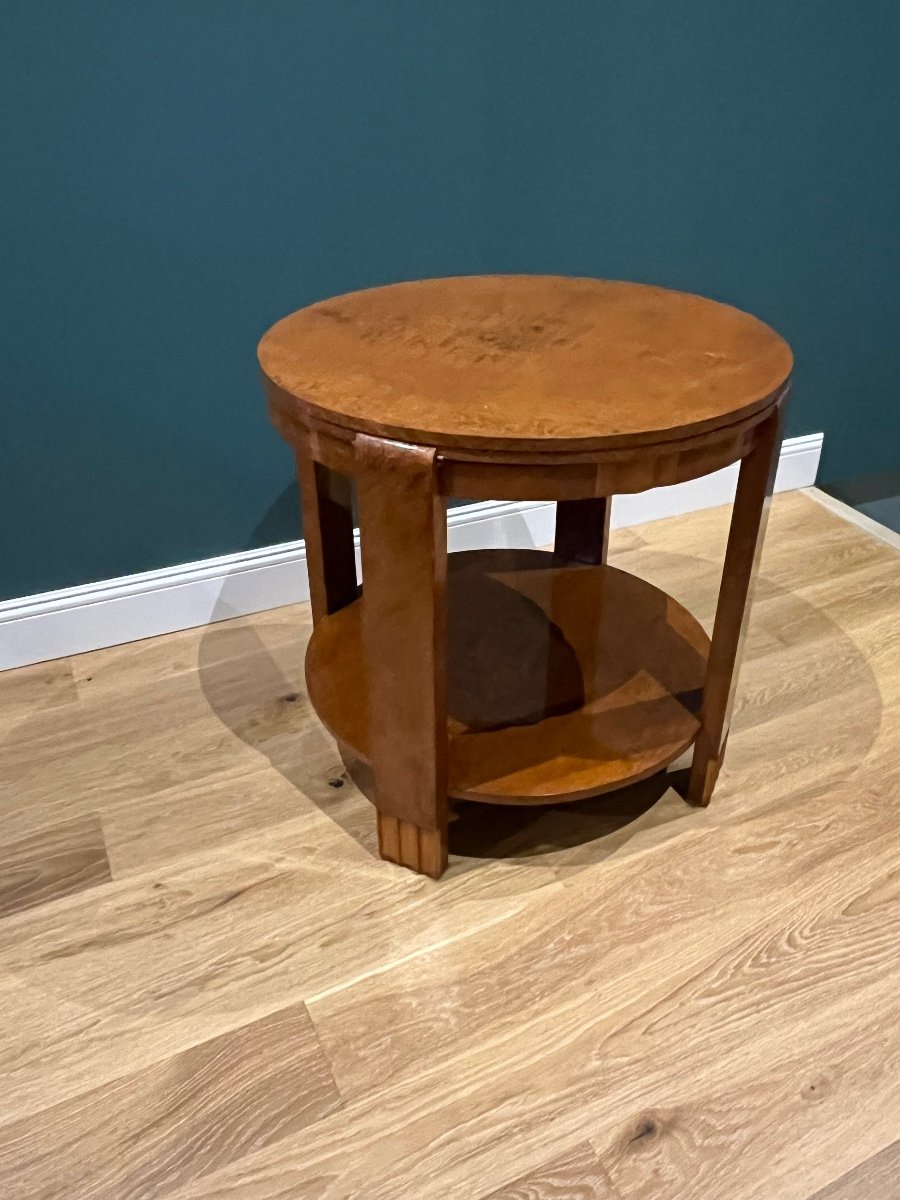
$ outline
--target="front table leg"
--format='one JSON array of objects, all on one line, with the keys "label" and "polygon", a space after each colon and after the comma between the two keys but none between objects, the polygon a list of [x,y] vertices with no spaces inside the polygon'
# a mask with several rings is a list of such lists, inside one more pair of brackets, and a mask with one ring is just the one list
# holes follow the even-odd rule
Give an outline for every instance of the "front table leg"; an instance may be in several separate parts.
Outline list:
[{"label": "front table leg", "polygon": [[753,589],[763,542],[780,447],[782,410],[781,406],[760,426],[755,446],[742,461],[732,515],[708,663],[701,714],[701,727],[695,743],[687,799],[694,805],[705,806],[709,803],[724,756],[740,660],[748,622]]},{"label": "front table leg", "polygon": [[447,864],[447,735],[445,681],[446,501],[436,493],[435,450],[358,434],[355,445],[359,465],[358,488],[363,573],[363,637],[369,683],[370,750],[374,777],[380,852],[383,858],[436,878],[442,874]]}]

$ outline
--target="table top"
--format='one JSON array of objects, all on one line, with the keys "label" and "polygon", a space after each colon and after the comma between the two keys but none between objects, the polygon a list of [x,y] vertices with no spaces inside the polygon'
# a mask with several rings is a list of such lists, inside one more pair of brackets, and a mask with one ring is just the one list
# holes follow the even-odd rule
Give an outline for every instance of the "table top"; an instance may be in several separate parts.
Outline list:
[{"label": "table top", "polygon": [[259,342],[259,360],[264,374],[281,394],[294,398],[307,420],[323,420],[355,431],[444,448],[489,449],[600,449],[680,439],[737,422],[777,402],[793,368],[790,347],[773,329],[737,308],[685,293],[638,284],[573,277],[512,275],[455,277],[403,283],[350,293],[303,308],[275,324]]}]

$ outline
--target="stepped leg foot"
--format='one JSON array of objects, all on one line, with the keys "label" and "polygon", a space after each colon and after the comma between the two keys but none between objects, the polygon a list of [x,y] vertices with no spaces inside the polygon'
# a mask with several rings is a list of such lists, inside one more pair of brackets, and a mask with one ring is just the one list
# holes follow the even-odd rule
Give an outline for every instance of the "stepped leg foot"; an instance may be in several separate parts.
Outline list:
[{"label": "stepped leg foot", "polygon": [[442,875],[447,866],[447,829],[427,829],[380,812],[377,817],[380,856],[384,859],[436,879]]}]

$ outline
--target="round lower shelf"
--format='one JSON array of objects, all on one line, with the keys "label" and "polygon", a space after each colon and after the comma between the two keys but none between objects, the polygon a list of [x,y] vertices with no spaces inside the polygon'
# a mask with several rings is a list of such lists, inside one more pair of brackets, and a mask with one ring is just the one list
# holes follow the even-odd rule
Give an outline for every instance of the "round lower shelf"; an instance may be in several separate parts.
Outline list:
[{"label": "round lower shelf", "polygon": [[[461,552],[449,556],[447,607],[448,790],[451,797],[493,803],[548,803],[579,799],[643,779],[673,762],[695,739],[710,639],[695,618],[668,595],[639,578],[609,566],[570,565],[549,553],[527,549]],[[319,622],[309,644],[306,665],[309,696],[320,718],[334,736],[364,762],[369,762],[369,688],[362,642],[363,598]]]}]

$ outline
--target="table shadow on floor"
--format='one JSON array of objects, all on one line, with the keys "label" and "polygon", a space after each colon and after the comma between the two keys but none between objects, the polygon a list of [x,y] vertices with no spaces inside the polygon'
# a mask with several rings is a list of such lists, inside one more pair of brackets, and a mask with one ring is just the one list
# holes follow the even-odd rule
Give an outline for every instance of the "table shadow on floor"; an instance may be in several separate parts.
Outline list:
[{"label": "table shadow on floor", "polygon": [[[256,633],[251,617],[209,626],[201,641],[199,667],[202,687],[213,711],[232,732],[259,751],[298,790],[298,802],[311,801],[375,857],[377,850],[372,809],[340,761],[334,745],[309,708],[302,678],[302,649],[305,636],[298,621],[298,644],[274,653]],[[587,865],[616,851],[633,832],[687,817],[695,812],[677,797],[684,778],[671,770],[616,792],[566,804],[517,807],[460,802],[455,807],[451,830],[451,854],[471,860],[511,858],[553,861],[555,855],[570,865]],[[820,608],[763,575],[757,582],[754,622],[765,627],[767,601],[790,600],[790,624],[811,648],[825,643],[841,666],[841,686],[852,692],[855,715],[852,733],[836,727],[825,740],[817,736],[817,770],[823,783],[836,783],[852,774],[875,740],[881,720],[881,695],[872,668],[853,639]],[[715,596],[721,566],[708,560],[653,551],[652,574],[683,575],[688,565],[695,588],[699,578]],[[784,717],[778,713],[779,690],[790,681],[778,681],[737,716],[736,734]],[[804,707],[825,699],[834,682],[813,672],[803,698]],[[227,581],[215,616],[221,621],[229,616]],[[767,762],[760,767],[768,774],[782,770],[777,763]],[[776,629],[767,633],[789,645],[789,636]]]}]

